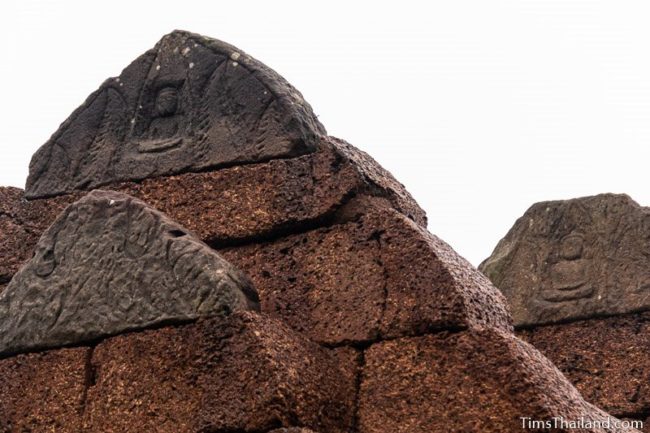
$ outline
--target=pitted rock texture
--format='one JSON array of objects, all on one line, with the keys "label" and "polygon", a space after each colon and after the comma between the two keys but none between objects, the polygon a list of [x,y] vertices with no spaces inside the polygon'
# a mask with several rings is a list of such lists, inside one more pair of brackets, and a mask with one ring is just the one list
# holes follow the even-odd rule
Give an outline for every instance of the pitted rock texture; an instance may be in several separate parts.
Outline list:
[{"label": "pitted rock texture", "polygon": [[[450,432],[458,433],[481,432],[524,432],[532,430],[523,427],[521,417],[530,417],[535,420],[546,420],[561,416],[566,420],[596,420],[606,422],[608,415],[585,401],[553,364],[532,347],[511,334],[492,329],[480,329],[453,333],[445,333],[380,342],[370,347],[365,354],[365,362],[361,384],[359,414],[359,433],[407,432],[411,433]],[[552,429],[558,432],[604,432],[604,429]],[[632,429],[612,431],[637,431]]]},{"label": "pitted rock texture", "polygon": [[[279,76],[231,46],[184,32],[173,32],[92,95],[33,157],[25,200],[20,190],[0,189],[0,233],[0,281],[0,344],[9,339],[0,363],[0,426],[8,432],[106,433],[259,433],[500,432],[523,431],[520,416],[604,419],[606,415],[586,402],[550,362],[514,335],[503,295],[480,273],[442,241],[426,231],[426,216],[402,185],[365,153],[326,134],[298,93]],[[99,184],[137,197],[128,197],[116,192],[94,192],[74,204],[47,230],[55,215]],[[260,305],[251,283],[206,244],[218,250],[253,279],[260,291]],[[15,351],[82,343],[89,346],[15,355]],[[34,258],[16,275],[15,268],[35,252]],[[137,200],[168,213],[171,220]],[[197,232],[196,238],[172,219]],[[54,391],[45,385],[47,377],[56,387]]]},{"label": "pitted rock texture", "polygon": [[257,294],[245,277],[221,257],[182,227],[142,202],[124,194],[97,190],[91,193],[66,209],[40,239],[34,257],[16,275],[0,295],[0,355],[77,343],[126,331],[170,322],[187,320],[257,307]]},{"label": "pitted rock texture", "polygon": [[534,205],[519,219],[487,260],[479,267],[508,298],[516,325],[532,325],[631,312],[650,309],[650,209],[641,207],[626,195],[603,194],[595,196],[562,201],[541,202]]},{"label": "pitted rock texture", "polygon": [[47,432],[81,432],[82,422],[78,414],[83,410],[83,397],[87,381],[85,365],[89,352],[89,348],[74,348],[42,353],[24,354],[0,361],[0,433]]},{"label": "pitted rock texture", "polygon": [[106,80],[70,117],[32,159],[26,191],[29,198],[50,196],[81,189],[89,189],[118,181],[135,180],[158,176],[299,155],[315,150],[318,137],[326,134],[324,129],[298,91],[272,70],[238,49],[223,42],[182,31],[174,31],[127,67],[119,77]]},{"label": "pitted rock texture", "polygon": [[90,432],[134,432],[151,431],[184,433],[209,432],[267,431],[278,427],[305,426],[315,430],[336,433],[348,432],[353,422],[354,381],[352,374],[338,366],[337,356],[300,336],[277,321],[249,312],[242,312],[223,318],[208,319],[191,325],[147,331],[114,337],[98,345],[94,352],[92,362],[96,372],[95,385],[88,390],[85,424]]},{"label": "pitted rock texture", "polygon": [[20,188],[6,187],[0,187],[0,284],[7,283],[24,263],[33,255],[34,248],[41,235],[68,203],[60,203],[41,201],[29,202],[23,198],[24,192]]},{"label": "pitted rock texture", "polygon": [[[360,186],[355,189],[356,194],[362,191],[368,195],[387,198],[391,203],[393,208],[412,220],[423,228],[427,228],[427,217],[424,211],[400,182],[368,154],[343,140],[328,136],[327,142],[339,160],[342,167],[349,166],[354,168],[355,174],[359,179],[358,183]],[[333,165],[333,172],[337,172],[337,166]]]},{"label": "pitted rock texture", "polygon": [[341,433],[350,431],[354,420],[354,404],[358,357],[356,350],[345,348],[326,350],[295,333],[278,321],[250,312],[236,312],[229,316],[202,319],[192,324],[136,332],[108,338],[93,348],[58,349],[38,354],[25,354],[0,360],[0,432],[114,433],[171,432],[175,433],[261,431],[304,426],[306,431]]},{"label": "pitted rock texture", "polygon": [[[189,229],[204,241],[214,245],[237,244],[323,224],[352,197],[361,194],[369,194],[386,197],[394,208],[422,226],[426,227],[426,215],[401,184],[366,154],[341,140],[329,138],[323,139],[318,151],[311,154],[293,158],[235,167],[204,173],[191,173],[145,180],[139,183],[119,183],[105,187],[139,198]],[[16,188],[0,188],[0,228],[5,225],[10,228],[0,231],[0,282],[9,281],[23,263],[33,255],[35,245],[41,235],[67,205],[83,197],[85,191],[46,199],[24,200],[23,191]]]},{"label": "pitted rock texture", "polygon": [[0,265],[0,286],[9,282],[14,274],[22,264],[27,255],[17,254],[15,253],[21,250],[23,246],[31,244],[32,246],[36,243],[37,237],[20,225],[13,221],[11,217],[0,215],[0,236],[4,242],[0,246],[0,256],[4,259]]},{"label": "pitted rock texture", "polygon": [[296,330],[321,343],[335,345],[373,341],[380,339],[474,326],[484,326],[510,330],[511,326],[504,298],[486,278],[452,250],[448,245],[390,207],[388,201],[360,197],[341,210],[334,225],[284,237],[278,240],[219,250],[228,260],[250,276],[259,292],[262,311],[281,318]]},{"label": "pitted rock texture", "polygon": [[564,324],[539,326],[533,329],[525,329],[518,332],[519,337],[533,345],[552,361],[576,387],[587,400],[616,416],[645,420],[650,412],[650,362],[647,351],[650,347],[650,311],[619,316],[578,321]]},{"label": "pitted rock texture", "polygon": [[315,433],[314,431],[306,428],[296,427],[292,427],[294,428],[285,428],[275,429],[268,433]]}]

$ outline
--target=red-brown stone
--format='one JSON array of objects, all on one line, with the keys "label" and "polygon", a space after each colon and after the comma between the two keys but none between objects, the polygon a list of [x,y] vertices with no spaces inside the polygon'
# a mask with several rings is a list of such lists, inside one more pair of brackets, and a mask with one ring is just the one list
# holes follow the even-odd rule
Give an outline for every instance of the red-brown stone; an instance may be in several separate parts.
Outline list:
[{"label": "red-brown stone", "polygon": [[[210,172],[185,174],[144,180],[138,183],[129,182],[105,186],[101,189],[113,189],[136,197],[166,214],[210,244],[221,245],[245,242],[321,224],[352,197],[364,193],[387,197],[392,206],[422,226],[426,226],[426,216],[401,184],[366,154],[343,141],[329,138],[322,141],[320,150],[315,153],[295,158],[274,160],[266,163],[246,165]],[[9,279],[32,254],[39,237],[65,207],[83,196],[83,192],[30,201],[24,200],[22,190],[15,188],[0,188],[0,283]]]},{"label": "red-brown stone", "polygon": [[275,429],[267,433],[317,433],[312,430],[305,428],[298,427],[294,427],[292,428],[285,428]]},{"label": "red-brown stone", "polygon": [[650,348],[650,312],[586,320],[563,324],[542,326],[518,332],[519,337],[531,343],[553,362],[580,391],[584,398],[616,416],[625,416],[640,419],[650,411],[650,360],[647,353]]},{"label": "red-brown stone", "polygon": [[[529,417],[534,420],[547,420],[560,416],[567,420],[577,420],[581,417],[591,420],[606,421],[607,414],[584,401],[578,392],[552,364],[531,346],[510,334],[491,329],[482,329],[398,339],[375,344],[366,351],[360,394],[359,433],[407,432],[411,433],[450,432],[522,432],[531,430],[523,427],[521,417]],[[601,432],[601,429],[585,429],[581,432]],[[552,431],[567,432],[577,430],[553,429]]]},{"label": "red-brown stone", "polygon": [[[80,199],[91,186],[120,191],[142,200],[192,231],[252,278],[261,297],[262,313],[244,311],[189,323],[177,317],[158,328],[110,336],[87,347],[64,348],[0,359],[0,433],[145,433],[345,433],[524,432],[522,418],[606,421],[608,415],[586,401],[550,361],[514,335],[504,296],[479,272],[427,229],[425,214],[402,185],[367,154],[338,139],[328,137],[301,96],[279,76],[228,45],[176,31],[129,66],[118,80],[108,80],[34,157],[27,186],[29,197],[53,197],[27,201],[21,189],[0,187],[0,292],[32,253],[40,236],[66,206]],[[650,406],[643,380],[646,370],[643,358],[645,314],[631,319],[604,319],[595,326],[591,340],[580,336],[590,324],[558,325],[521,333],[548,352],[591,399],[623,416],[646,417]],[[574,226],[590,228],[588,214],[569,209],[575,224],[555,224],[559,249],[547,245],[538,267],[589,273],[593,238]],[[505,263],[526,263],[518,268],[517,281],[527,281],[531,274],[528,260],[511,260],[516,249],[506,239],[489,269],[498,275]],[[627,230],[629,223],[617,226],[643,248],[648,212],[644,211],[640,232]],[[226,80],[214,79],[215,51],[223,55]],[[559,341],[573,346],[583,358],[574,359]],[[584,317],[561,311],[550,320]],[[521,228],[544,226],[542,218],[536,223],[522,220]],[[212,83],[197,95],[197,78]],[[623,209],[621,199],[598,209]],[[631,284],[629,289],[636,297],[645,284]],[[177,76],[192,77],[189,82],[167,82]],[[588,305],[579,314],[606,310]],[[577,294],[595,294],[590,284]],[[627,312],[642,300],[615,311]],[[540,308],[535,319],[548,319]],[[644,263],[635,252],[635,266]],[[601,429],[572,430],[597,433]],[[526,303],[537,297],[519,297]]]},{"label": "red-brown stone", "polygon": [[[276,321],[251,313],[237,313],[226,319],[205,320],[193,325],[170,327],[115,337],[98,345],[93,354],[96,384],[89,389],[85,423],[89,432],[134,432],[149,431],[189,433],[215,431],[266,431],[277,427],[304,426],[327,432],[347,432],[353,421],[355,373],[354,353],[332,353],[308,341]],[[337,366],[340,359],[349,359],[347,365]]]},{"label": "red-brown stone", "polygon": [[255,313],[237,313],[227,318],[203,320],[194,324],[126,334],[103,341],[94,348],[61,349],[0,360],[0,432],[123,433],[147,431],[158,432],[193,433],[206,431],[265,431],[280,427],[305,426],[324,432],[347,432],[353,426],[359,358],[359,352],[350,348],[324,349],[296,334],[276,320],[262,317]]},{"label": "red-brown stone", "polygon": [[448,245],[381,201],[362,199],[351,204],[338,215],[343,220],[331,226],[285,237],[275,241],[219,250],[221,254],[251,277],[260,295],[262,311],[280,317],[298,331],[304,333],[314,340],[330,345],[364,342],[407,335],[416,335],[436,330],[461,328],[478,325],[510,329],[509,317],[502,296],[487,279],[453,251]]},{"label": "red-brown stone", "polygon": [[35,433],[76,432],[82,431],[81,414],[84,409],[84,396],[87,380],[85,367],[89,352],[89,348],[72,348],[41,353],[23,354],[11,358],[0,360],[0,433],[16,433],[31,432]]}]

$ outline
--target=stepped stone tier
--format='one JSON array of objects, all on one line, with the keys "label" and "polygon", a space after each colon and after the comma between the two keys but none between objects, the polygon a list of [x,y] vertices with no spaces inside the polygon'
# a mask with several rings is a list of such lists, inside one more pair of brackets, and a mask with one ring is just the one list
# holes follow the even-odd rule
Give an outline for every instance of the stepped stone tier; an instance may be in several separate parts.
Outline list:
[{"label": "stepped stone tier", "polygon": [[[233,47],[184,32],[174,32],[95,93],[34,157],[27,190],[0,188],[0,298],[23,297],[1,320],[23,326],[23,317],[36,317],[42,297],[62,298],[61,313],[47,308],[34,336],[0,355],[0,432],[349,433],[400,432],[525,432],[521,417],[592,422],[580,432],[605,432],[595,423],[618,422],[585,400],[548,359],[515,335],[505,299],[487,278],[426,229],[426,215],[402,185],[366,154],[341,140],[326,136],[303,99],[278,75]],[[81,327],[78,333],[57,329],[71,304]],[[55,269],[35,286],[29,276],[42,268],[53,250]],[[57,245],[71,245],[61,256],[51,244],[55,233]],[[135,234],[125,215],[137,214]],[[621,425],[609,432],[638,431]],[[14,325],[3,339],[15,341]],[[174,255],[176,245],[192,254]],[[69,217],[82,209],[86,219]]]},{"label": "stepped stone tier", "polygon": [[518,220],[490,257],[479,267],[509,299],[520,337],[530,342],[552,360],[576,386],[589,401],[617,416],[646,420],[650,411],[650,390],[646,382],[650,369],[647,352],[650,343],[647,325],[650,311],[650,209],[642,207],[625,195],[603,194],[597,196],[535,204]]}]

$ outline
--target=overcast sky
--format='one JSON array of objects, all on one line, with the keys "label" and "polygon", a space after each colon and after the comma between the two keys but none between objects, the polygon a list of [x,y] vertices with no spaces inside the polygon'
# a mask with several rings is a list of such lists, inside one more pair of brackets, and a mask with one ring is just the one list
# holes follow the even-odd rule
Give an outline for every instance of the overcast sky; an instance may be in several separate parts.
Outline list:
[{"label": "overcast sky", "polygon": [[430,231],[444,239],[475,265],[486,258],[518,217],[534,202],[611,192],[626,192],[643,205],[650,205],[649,171],[650,141],[650,8],[647,1],[499,0],[409,2],[295,1],[154,1],[66,2],[21,0],[0,2],[0,32],[2,92],[0,134],[0,185],[24,186],[31,155],[106,77],[118,75],[123,67],[176,27],[228,41],[275,69],[303,93],[331,135],[338,136],[367,151],[404,183],[428,214]]}]

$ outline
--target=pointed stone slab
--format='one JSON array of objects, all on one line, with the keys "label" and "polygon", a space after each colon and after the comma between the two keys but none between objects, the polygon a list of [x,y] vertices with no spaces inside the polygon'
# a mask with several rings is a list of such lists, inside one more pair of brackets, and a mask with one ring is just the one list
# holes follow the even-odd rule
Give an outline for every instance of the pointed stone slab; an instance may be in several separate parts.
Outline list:
[{"label": "pointed stone slab", "polygon": [[533,325],[632,312],[650,309],[650,208],[641,207],[627,195],[604,194],[596,196],[560,201],[541,202],[534,205],[519,219],[487,260],[479,267],[508,298],[516,325]]},{"label": "pointed stone slab", "polygon": [[96,372],[94,385],[88,390],[84,421],[85,432],[236,433],[265,433],[278,427],[300,425],[321,433],[348,433],[353,431],[356,385],[355,365],[348,365],[353,360],[339,352],[324,349],[275,319],[252,312],[237,312],[225,318],[212,318],[184,326],[167,327],[112,337],[98,344],[93,353],[91,363]]},{"label": "pointed stone slab", "polygon": [[144,203],[125,194],[96,190],[67,208],[39,240],[34,257],[14,277],[9,285],[0,295],[0,355],[80,343],[102,337],[161,324],[188,321],[199,317],[228,314],[232,311],[258,308],[257,294],[245,277],[224,259],[180,226]]},{"label": "pointed stone slab", "polygon": [[[439,333],[380,342],[369,347],[364,353],[364,362],[358,398],[358,431],[364,433],[406,432],[413,433],[448,432],[479,433],[551,432],[564,433],[605,433],[641,432],[633,428],[617,427],[618,420],[587,402],[554,365],[534,348],[510,334],[495,329],[475,328],[453,333]],[[522,424],[522,416],[539,422],[561,418],[567,423],[581,423],[585,428],[535,428],[535,424]],[[611,428],[601,428],[607,423]]]},{"label": "pointed stone slab", "polygon": [[228,260],[251,277],[260,294],[262,311],[280,318],[297,331],[322,344],[336,347],[344,344],[365,345],[374,341],[446,330],[455,330],[473,327],[495,328],[510,332],[512,327],[504,296],[486,278],[444,242],[392,208],[386,200],[360,196],[353,199],[339,211],[331,225],[269,241],[224,248],[219,251]]},{"label": "pointed stone slab", "polygon": [[277,73],[238,49],[223,42],[182,31],[174,31],[127,67],[118,78],[109,79],[72,114],[46,144],[42,146],[32,158],[26,192],[28,198],[46,197],[81,189],[89,189],[109,183],[204,170],[218,167],[300,155],[315,150],[318,138],[326,133],[302,95]]}]

